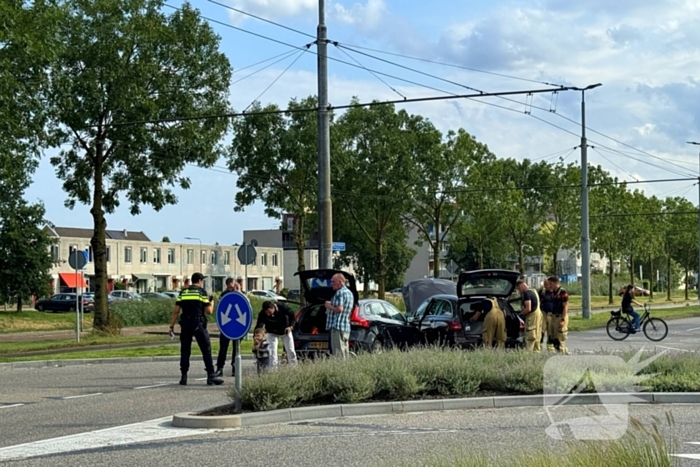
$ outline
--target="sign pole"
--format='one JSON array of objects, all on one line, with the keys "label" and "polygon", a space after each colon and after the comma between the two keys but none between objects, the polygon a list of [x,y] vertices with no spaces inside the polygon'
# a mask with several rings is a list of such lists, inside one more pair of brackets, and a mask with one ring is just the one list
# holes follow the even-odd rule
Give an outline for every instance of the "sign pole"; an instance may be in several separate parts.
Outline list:
[{"label": "sign pole", "polygon": [[[76,303],[76,339],[79,344],[80,340],[80,329],[79,308],[79,304],[78,283],[79,285],[78,278],[78,274],[79,272],[76,266],[75,274],[75,281]],[[78,250],[76,246],[75,253],[75,262],[77,266],[78,263]]]},{"label": "sign pole", "polygon": [[240,339],[236,339],[234,343],[236,350],[236,355],[234,364],[235,370],[235,387],[236,391],[235,402],[235,409],[237,412],[241,410],[242,406],[241,396],[242,388],[242,362],[240,344]]}]

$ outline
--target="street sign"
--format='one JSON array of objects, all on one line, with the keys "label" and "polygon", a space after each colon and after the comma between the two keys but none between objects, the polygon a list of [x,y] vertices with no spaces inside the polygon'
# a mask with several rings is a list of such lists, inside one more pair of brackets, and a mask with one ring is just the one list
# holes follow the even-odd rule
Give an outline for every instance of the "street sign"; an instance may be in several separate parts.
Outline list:
[{"label": "street sign", "polygon": [[323,287],[331,287],[330,280],[331,279],[327,279],[313,278],[310,284],[310,288]]},{"label": "street sign", "polygon": [[452,259],[447,265],[446,268],[449,273],[454,274],[459,271],[459,267]]},{"label": "street sign", "polygon": [[253,240],[250,244],[244,244],[239,247],[237,254],[238,259],[242,265],[249,265],[254,263],[256,259],[257,253],[255,246],[257,246],[257,241]]},{"label": "street sign", "polygon": [[252,306],[246,296],[239,292],[232,292],[223,296],[217,305],[216,314],[216,318],[219,329],[223,335],[232,340],[238,340],[246,336],[251,328],[253,312]]},{"label": "street sign", "polygon": [[345,243],[343,242],[333,242],[332,245],[332,250],[335,251],[345,251]]},{"label": "street sign", "polygon": [[68,262],[71,267],[75,270],[82,270],[88,262],[88,255],[86,251],[81,250],[76,253],[75,251],[69,254]]}]

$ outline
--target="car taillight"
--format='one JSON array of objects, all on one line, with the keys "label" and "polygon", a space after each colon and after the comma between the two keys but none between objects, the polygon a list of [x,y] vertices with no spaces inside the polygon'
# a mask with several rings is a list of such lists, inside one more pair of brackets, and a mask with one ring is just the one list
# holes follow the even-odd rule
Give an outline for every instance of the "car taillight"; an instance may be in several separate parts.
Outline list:
[{"label": "car taillight", "polygon": [[450,321],[448,324],[447,329],[450,331],[457,332],[462,331],[462,324],[458,321]]},{"label": "car taillight", "polygon": [[350,317],[350,324],[366,328],[370,328],[370,324],[369,321],[359,316],[359,308],[355,307]]},{"label": "car taillight", "polygon": [[520,330],[523,331],[524,331],[525,327],[525,325],[524,321],[521,320],[520,323]]}]

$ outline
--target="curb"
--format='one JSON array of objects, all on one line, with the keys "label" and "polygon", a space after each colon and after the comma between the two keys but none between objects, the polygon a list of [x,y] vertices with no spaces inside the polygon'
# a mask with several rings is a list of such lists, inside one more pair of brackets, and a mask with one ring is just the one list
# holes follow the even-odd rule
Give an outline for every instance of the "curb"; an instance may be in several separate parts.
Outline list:
[{"label": "curb", "polygon": [[[117,364],[142,363],[173,362],[179,362],[180,356],[157,356],[155,357],[141,357],[109,358],[85,359],[46,360],[9,362],[7,363],[0,363],[0,372],[15,369],[28,369],[54,367],[81,366],[88,365]],[[252,356],[245,355],[241,357],[243,361],[249,360],[253,360]]]},{"label": "curb", "polygon": [[[326,419],[374,415],[400,414],[435,411],[494,408],[504,408],[544,406],[559,402],[569,395],[527,395],[525,396],[504,396],[430,400],[419,400],[396,402],[377,402],[358,404],[345,404],[283,409],[264,412],[217,416],[203,416],[192,413],[181,413],[173,415],[172,426],[182,428],[214,429],[227,428],[235,428]],[[700,393],[611,393],[609,394],[577,394],[566,401],[566,405],[600,405],[602,396],[607,404],[700,404]]]}]

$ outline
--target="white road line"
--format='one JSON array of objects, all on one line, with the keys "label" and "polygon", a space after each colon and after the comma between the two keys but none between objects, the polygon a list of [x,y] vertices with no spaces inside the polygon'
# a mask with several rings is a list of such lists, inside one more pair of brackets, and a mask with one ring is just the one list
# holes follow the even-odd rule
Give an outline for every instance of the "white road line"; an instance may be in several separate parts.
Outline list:
[{"label": "white road line", "polygon": [[176,383],[160,383],[158,384],[146,386],[136,387],[132,389],[136,390],[152,388],[160,387],[174,384]]},{"label": "white road line", "polygon": [[690,352],[689,350],[676,348],[672,347],[660,346],[657,345],[656,347],[666,349],[675,350],[685,352]]},{"label": "white road line", "polygon": [[94,393],[90,394],[80,395],[72,396],[68,396],[61,398],[64,400],[81,398],[88,397],[90,397],[104,394],[102,393]]},{"label": "white road line", "polygon": [[159,440],[208,434],[216,432],[240,430],[238,429],[185,429],[172,427],[172,415],[163,418],[127,425],[33,442],[13,446],[0,448],[0,461],[21,459],[56,454],[63,454],[71,452],[80,451]]},{"label": "white road line", "polygon": [[686,332],[697,331],[695,330],[700,330],[700,327],[696,327],[698,328],[694,328],[686,330]]},{"label": "white road line", "polygon": [[207,377],[202,377],[204,378],[196,378],[195,381],[202,381],[207,379]]},{"label": "white road line", "polygon": [[0,408],[9,408],[22,406],[26,405],[23,403],[15,403],[17,404],[4,405],[0,405]]},{"label": "white road line", "polygon": [[673,454],[672,456],[674,457],[685,458],[689,459],[700,460],[700,454]]}]

